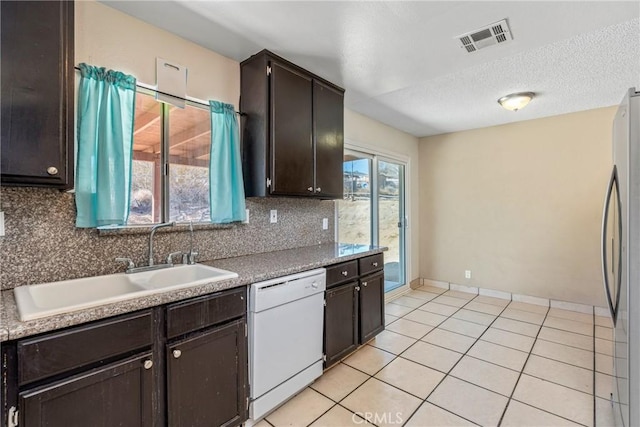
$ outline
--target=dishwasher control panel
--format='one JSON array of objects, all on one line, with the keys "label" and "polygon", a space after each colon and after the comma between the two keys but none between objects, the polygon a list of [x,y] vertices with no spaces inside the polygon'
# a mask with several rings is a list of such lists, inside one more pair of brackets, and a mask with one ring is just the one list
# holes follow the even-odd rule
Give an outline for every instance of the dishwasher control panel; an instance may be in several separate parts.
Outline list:
[{"label": "dishwasher control panel", "polygon": [[249,308],[249,312],[259,312],[270,308],[325,291],[326,287],[326,271],[323,267],[322,269],[316,269],[305,272],[252,284],[250,289]]}]

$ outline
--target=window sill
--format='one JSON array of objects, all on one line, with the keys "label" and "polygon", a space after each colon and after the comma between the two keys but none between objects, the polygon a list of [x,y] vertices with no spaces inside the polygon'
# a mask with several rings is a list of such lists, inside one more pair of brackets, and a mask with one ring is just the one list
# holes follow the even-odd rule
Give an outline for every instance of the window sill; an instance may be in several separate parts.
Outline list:
[{"label": "window sill", "polygon": [[[98,235],[103,236],[126,235],[132,235],[149,234],[153,226],[158,224],[149,224],[147,225],[113,226],[109,226],[97,227]],[[201,223],[194,223],[192,228],[196,231],[201,230],[231,229],[246,224],[239,222],[232,223],[223,224]],[[158,230],[158,232],[181,232],[189,230],[189,223],[178,223],[172,227],[166,227]]]}]

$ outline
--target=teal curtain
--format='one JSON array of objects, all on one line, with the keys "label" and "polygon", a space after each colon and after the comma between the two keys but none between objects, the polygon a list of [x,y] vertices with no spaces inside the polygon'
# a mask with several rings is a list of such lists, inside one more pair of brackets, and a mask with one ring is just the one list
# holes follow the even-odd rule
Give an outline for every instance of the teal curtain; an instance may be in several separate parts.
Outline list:
[{"label": "teal curtain", "polygon": [[212,223],[226,223],[245,220],[245,199],[240,148],[238,120],[233,105],[210,100],[211,120],[210,187],[210,214]]},{"label": "teal curtain", "polygon": [[75,198],[77,211],[76,226],[85,228],[107,225],[126,225],[129,210],[136,87],[135,77],[111,70],[91,66],[83,63],[79,65],[81,75],[78,98],[77,137],[78,143]]}]

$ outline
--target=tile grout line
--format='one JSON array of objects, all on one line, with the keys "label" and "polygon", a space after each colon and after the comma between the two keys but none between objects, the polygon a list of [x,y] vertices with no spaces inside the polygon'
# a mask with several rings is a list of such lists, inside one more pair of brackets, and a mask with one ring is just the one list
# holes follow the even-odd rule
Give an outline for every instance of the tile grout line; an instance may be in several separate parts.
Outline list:
[{"label": "tile grout line", "polygon": [[[432,390],[427,396],[424,400],[424,402],[428,402],[428,403],[433,404],[434,403],[428,401],[429,398],[438,387],[439,387],[455,368],[458,364],[467,354],[472,347],[479,341],[482,336],[489,328],[495,321],[499,316],[499,314],[492,322],[489,326],[486,326],[485,330],[479,337],[475,338],[474,342],[462,355],[454,364],[448,371],[442,379]],[[455,312],[448,318],[450,318],[463,308],[465,306],[471,302],[476,299],[479,295],[478,293],[475,297],[470,300],[464,305],[462,306]],[[461,418],[466,419],[460,415],[447,410],[449,412]],[[460,380],[470,384],[471,384],[477,387],[484,388],[464,380]],[[417,408],[411,415],[409,418],[413,417],[419,408]],[[500,314],[505,311],[507,306],[503,307]],[[451,377],[458,379],[457,377],[453,376]],[[495,393],[494,391],[488,390],[491,392]],[[453,350],[448,349],[452,352]],[[445,410],[445,408],[440,408]],[[435,405],[439,407],[441,406]],[[472,423],[476,424],[475,422]],[[462,319],[457,319],[460,320]],[[451,332],[453,331],[448,331]],[[464,334],[459,334],[462,335]]]},{"label": "tile grout line", "polygon": [[[539,328],[538,333],[535,338],[534,343],[531,349],[528,354],[524,364],[519,374],[510,396],[509,397],[507,403],[499,420],[497,426],[500,427],[501,424],[508,409],[510,403],[513,399],[513,396],[520,380],[523,374],[525,369],[536,343],[538,335],[542,329],[542,324]],[[543,325],[547,318],[550,307],[548,307],[547,312],[543,321]]]},{"label": "tile grout line", "polygon": [[[436,407],[466,421],[476,426],[480,426],[481,425],[477,423],[470,420],[459,414],[457,414],[432,402],[429,402],[425,400],[422,404],[427,403]],[[412,415],[413,416],[417,410]],[[410,417],[409,420],[411,419]]]},{"label": "tile grout line", "polygon": [[[468,421],[473,422],[457,414],[428,401],[429,398],[433,393],[442,383],[448,376],[455,378],[460,381],[464,382],[496,394],[503,396],[505,396],[494,391],[470,382],[463,379],[458,378],[450,374],[450,373],[465,356],[468,356],[482,361],[488,363],[507,369],[509,369],[515,372],[518,372],[512,369],[481,359],[476,358],[472,356],[468,355],[468,351],[477,343],[486,332],[495,322],[500,317],[513,301],[509,301],[506,306],[502,307],[501,311],[496,315],[470,309],[466,309],[476,312],[491,315],[496,317],[493,320],[489,325],[485,325],[470,321],[453,317],[457,313],[461,310],[465,308],[468,304],[476,299],[480,294],[475,295],[472,299],[466,301],[463,305],[458,307],[445,304],[443,304],[448,306],[456,308],[456,310],[444,320],[436,326],[429,325],[414,321],[409,319],[405,319],[406,316],[423,306],[431,302],[438,303],[436,300],[439,296],[445,296],[446,290],[445,291],[432,299],[424,302],[425,303],[415,308],[411,307],[402,306],[407,308],[411,308],[411,310],[402,316],[394,316],[398,318],[393,320],[394,322],[398,319],[402,319],[427,326],[431,327],[432,329],[421,337],[417,339],[413,337],[408,336],[395,331],[389,331],[399,335],[407,337],[416,340],[416,341],[400,353],[396,355],[396,354],[375,346],[368,343],[365,344],[377,349],[391,354],[396,358],[401,357],[405,360],[410,361],[417,364],[428,368],[444,374],[444,376],[440,382],[435,386],[425,399],[422,399],[418,396],[416,396],[411,393],[385,381],[375,377],[379,372],[383,370],[386,366],[390,364],[391,362],[388,363],[371,375],[359,369],[345,363],[343,362],[349,357],[347,356],[339,363],[343,363],[351,368],[363,373],[368,376],[367,380],[366,380],[340,400],[341,402],[357,390],[368,381],[373,378],[402,392],[422,400],[422,404],[417,407],[411,414],[407,419],[407,421],[410,420],[424,403],[428,403]],[[451,318],[458,320],[463,321],[486,327],[485,328],[478,338],[467,335],[461,334],[457,332],[451,331],[441,328],[440,329],[448,332],[463,336],[469,338],[474,339],[474,343],[463,353],[460,353],[454,350],[424,341],[421,340],[428,335],[434,330],[438,329],[442,323]],[[454,365],[445,373],[426,365],[411,360],[400,356],[419,341],[426,342],[426,343],[451,351],[453,351],[462,355]],[[504,416],[511,400],[519,401],[512,397],[516,387],[522,375],[527,362],[531,354],[540,333],[548,316],[549,311],[551,307],[547,307],[547,310],[544,317],[542,324],[538,325],[537,324],[519,320],[517,319],[507,319],[520,322],[534,325],[538,327],[538,331],[535,338],[528,335],[520,334],[520,333],[502,329],[496,327],[496,329],[522,336],[524,337],[533,338],[534,342],[531,347],[528,353],[527,358],[523,367],[519,372],[518,379],[515,384],[510,396],[508,398],[507,404],[499,421],[500,424]],[[541,356],[536,355],[536,356],[573,366],[583,369],[583,367],[569,364],[565,362],[552,359]],[[491,343],[505,348],[512,349],[517,351],[521,351],[523,350],[516,349],[496,343]],[[342,405],[338,402],[333,406],[338,405],[342,407],[350,412],[352,411]],[[547,411],[536,408],[537,409],[555,416],[559,416]],[[564,385],[558,384],[559,385],[573,390],[580,391]],[[433,314],[441,315],[438,313],[433,313],[426,310],[419,310],[424,311]],[[454,296],[447,296],[453,298],[464,300],[463,298],[458,298]],[[575,333],[575,332],[557,329],[564,332]],[[564,320],[572,320],[568,319],[558,318]],[[594,343],[595,341],[595,332],[594,334]],[[332,402],[334,400],[329,398]],[[523,309],[518,311],[524,311]],[[587,336],[583,334],[579,335]],[[481,340],[485,342],[489,341]],[[595,368],[594,370],[594,376],[595,374]],[[401,306],[401,304],[396,304]],[[500,307],[495,305],[493,306]],[[561,417],[565,419],[567,418]],[[577,348],[583,350],[583,349]]]},{"label": "tile grout line", "polygon": [[[451,372],[468,351],[475,343],[478,339],[477,338],[474,342],[460,358],[456,362],[436,385],[427,396],[424,400],[423,398],[423,403],[411,413],[407,420],[407,421],[411,420],[411,419],[423,404],[427,402],[431,404],[433,403],[429,402],[428,401],[429,398],[433,393],[442,383],[449,375],[449,372]],[[448,316],[446,320],[447,320],[460,310],[466,305],[470,302],[476,297],[474,297],[449,316]],[[461,416],[450,411],[447,411],[457,416]],[[427,335],[437,328],[436,326],[434,329],[424,336],[426,336]],[[407,351],[409,349],[406,349],[403,353]],[[398,355],[399,358],[402,355]],[[445,409],[446,411],[445,407],[440,409]],[[413,345],[409,347],[410,349]],[[440,324],[444,322],[444,321],[440,323]],[[406,424],[406,422],[402,424]]]},{"label": "tile grout line", "polygon": [[[540,333],[543,327],[546,327],[552,329],[584,336],[590,336],[573,331],[569,331],[562,329],[555,328],[548,326],[544,325],[548,317],[556,319],[564,320],[568,320],[579,323],[586,323],[570,319],[566,319],[548,315],[552,307],[548,306],[541,324],[537,324],[515,319],[505,318],[507,319],[524,323],[535,325],[538,327],[538,330],[535,337],[530,336],[507,330],[496,327],[496,329],[534,339],[534,341],[528,353],[527,358],[522,368],[519,372],[518,380],[516,382],[510,396],[509,395],[507,404],[499,421],[499,425],[502,421],[512,399],[519,402],[517,399],[513,399],[513,395],[519,381],[521,377],[524,373],[524,370],[531,356],[534,346],[538,339]],[[479,341],[489,328],[491,328],[493,324],[504,312],[509,306],[512,301],[509,302],[495,318],[488,326],[486,325],[478,324],[486,327],[482,334],[477,338],[475,338],[475,341],[456,363],[452,367],[449,371],[443,378],[427,397],[424,401],[425,403],[431,395],[450,374],[453,378],[454,378],[473,385],[503,396],[505,396],[492,390],[490,390],[472,383],[456,377],[452,375],[450,373],[455,367],[463,357],[468,356],[467,354],[471,347],[472,347]],[[454,318],[453,316],[461,310],[468,304],[474,300],[475,300],[477,296],[470,300],[464,305],[460,307],[445,320],[441,322],[430,331],[418,340],[420,341],[430,333],[434,330],[439,328],[441,324],[450,318]],[[563,361],[557,360],[542,356],[536,354],[536,356],[542,358],[582,369],[588,369],[581,366],[574,365]],[[592,338],[594,343],[594,364],[593,368],[594,382],[595,380],[595,337],[595,318],[592,324],[594,331]],[[572,422],[577,422],[564,417],[536,407],[535,408],[542,411],[561,418],[566,419]],[[584,393],[583,391],[575,389],[566,385],[562,384],[555,383],[554,381],[549,381],[554,384],[573,390]],[[494,363],[486,361],[482,359],[477,359],[489,363],[508,369],[510,369]],[[496,343],[491,343],[499,346],[512,349],[511,347],[506,346]],[[456,318],[455,319],[469,322],[470,323],[479,324],[474,322],[462,319]],[[570,347],[585,351],[589,351],[582,348],[575,347],[571,346],[566,347]],[[563,344],[541,339],[545,341],[560,345],[565,345]],[[540,379],[544,381],[548,381],[548,380],[531,375],[532,377]],[[439,346],[436,344],[431,344],[452,351],[456,351],[447,348]],[[453,333],[458,333],[453,331],[449,331],[441,328],[443,330]],[[595,397],[595,383],[593,392]],[[469,337],[468,335],[461,334],[457,334]],[[397,355],[397,357],[401,357],[402,352],[401,354]],[[512,350],[523,351],[518,349],[514,349]],[[479,312],[485,314],[489,314],[490,313]],[[412,417],[417,410],[411,415]],[[455,414],[453,415],[460,416],[459,414]],[[444,407],[440,409],[446,410]],[[432,370],[434,368],[428,367]],[[594,406],[594,412],[595,410],[595,404]],[[472,356],[469,355],[469,357],[474,357]],[[471,310],[477,312],[476,310]],[[524,311],[523,309],[519,311]],[[473,336],[469,338],[474,338]],[[481,340],[487,342],[489,341]],[[527,404],[523,403],[529,406],[531,406]],[[454,413],[449,411],[447,412]],[[428,302],[432,302],[432,300]],[[434,403],[428,402],[432,404]]]},{"label": "tile grout line", "polygon": [[[318,391],[314,389],[312,389],[316,392],[330,400],[333,404],[325,411],[322,413],[308,424],[307,423],[306,427],[312,426],[311,425],[316,422],[330,411],[337,406],[339,406],[346,410],[352,414],[352,421],[354,415],[363,420],[366,421],[366,420],[354,412],[336,402],[332,399]],[[273,426],[270,422],[269,424]]]},{"label": "tile grout line", "polygon": [[[584,347],[580,347],[573,345],[565,344],[561,342],[554,341],[547,339],[539,337],[536,339],[543,341],[556,344],[562,345],[575,349],[586,351],[591,351],[586,349]],[[604,354],[602,353],[597,353],[600,354]],[[566,332],[568,331],[564,331],[562,332]]]},{"label": "tile grout line", "polygon": [[[418,309],[418,307],[412,308],[413,307],[409,307],[399,304],[394,304],[393,300],[386,303],[385,304],[385,305],[393,303],[393,304],[397,305],[402,307],[412,309],[409,311],[401,316],[399,316],[391,315],[399,318],[395,320],[404,318],[407,315],[413,312]],[[439,295],[430,300],[425,300],[425,303],[421,305],[421,306],[436,299],[437,298],[443,294],[437,294]],[[386,315],[386,311],[385,309],[385,313]],[[385,328],[386,330],[386,326],[385,324]],[[410,319],[405,319],[408,320]]]},{"label": "tile grout line", "polygon": [[[345,365],[358,371],[363,373],[369,377],[350,392],[348,393],[337,402],[331,398],[325,395],[314,389],[313,390],[319,393],[330,400],[335,403],[330,409],[324,412],[321,416],[314,420],[312,423],[316,421],[323,415],[325,414],[332,408],[337,405],[339,405],[353,414],[358,415],[343,405],[340,405],[340,402],[344,401],[345,399],[359,389],[366,383],[371,379],[375,377],[365,372],[346,364]],[[375,424],[371,423],[370,424],[375,426]],[[337,363],[343,363],[342,361]]]},{"label": "tile grout line", "polygon": [[551,412],[548,410],[540,408],[514,398],[513,398],[508,402],[514,401],[526,406],[528,406],[537,410],[561,419],[571,422],[571,423],[576,425],[586,427],[590,427],[586,425],[570,419],[564,416],[559,415]]},{"label": "tile grout line", "polygon": [[[345,357],[339,362],[351,368],[368,376],[369,377],[353,390],[338,401],[336,401],[308,385],[313,391],[326,398],[333,403],[329,408],[313,420],[309,425],[310,425],[317,421],[337,406],[342,408],[366,422],[369,422],[340,403],[366,383],[373,378],[374,379],[422,401],[422,403],[411,414],[407,419],[405,423],[411,419],[423,404],[428,403],[465,420],[473,423],[473,422],[460,415],[443,408],[438,405],[428,401],[428,399],[433,393],[448,376],[455,378],[460,381],[470,384],[496,394],[503,396],[502,394],[457,377],[450,374],[460,361],[466,356],[516,372],[515,370],[481,359],[476,358],[467,354],[470,349],[477,343],[486,332],[504,312],[509,306],[512,300],[507,303],[497,315],[471,309],[465,309],[475,312],[495,316],[490,324],[486,325],[468,320],[454,317],[453,316],[458,313],[479,296],[477,293],[472,299],[468,300],[450,295],[443,295],[448,291],[446,290],[430,300],[424,300],[424,303],[417,307],[408,307],[401,304],[395,304],[403,307],[412,309],[402,316],[389,315],[396,318],[388,324],[390,325],[399,319],[403,319],[407,321],[430,327],[431,329],[419,338],[412,337],[395,331],[389,330],[391,332],[415,340],[411,345],[397,355],[389,351],[370,344],[371,340],[363,345],[369,345],[374,348],[393,355],[394,359],[401,357],[406,360],[428,368],[445,375],[441,380],[424,399],[385,381],[375,377],[379,373],[389,365],[393,360],[388,363],[371,375],[359,369],[345,363],[344,362],[349,356]],[[421,340],[428,335],[434,330],[439,328],[441,324],[452,318],[471,323],[485,327],[484,331],[477,338],[467,335],[441,328],[439,329],[441,330],[469,338],[474,339],[474,341],[464,353],[460,353],[454,350],[435,344],[424,341]],[[453,351],[462,355],[454,365],[446,373],[403,357],[401,355],[418,342],[418,340],[450,351]],[[408,319],[405,319],[406,316],[423,306],[432,302],[445,305],[456,309],[452,314],[448,316],[436,326],[426,324]],[[501,423],[511,400],[519,402],[517,399],[513,399],[513,394],[521,377],[524,372],[524,369],[532,353],[533,348],[538,339],[538,336],[549,314],[548,315],[550,308],[548,307],[542,324],[538,325],[537,324],[525,321],[503,317],[511,320],[526,323],[538,326],[538,332],[535,338],[524,334],[498,328],[499,330],[534,339],[534,341],[523,366],[510,397],[508,397],[508,402],[499,421]],[[440,295],[467,301],[461,306],[453,306],[435,301]],[[595,318],[594,320],[593,327],[594,333],[592,337],[594,358],[593,361],[593,372],[594,382],[593,386],[594,406],[594,426],[595,424],[595,352]],[[560,361],[542,356],[536,355],[536,356],[568,365],[584,369],[583,367]],[[518,351],[523,351],[497,343],[493,343],[489,341],[482,340],[502,347],[512,349]],[[571,331],[567,331],[562,329],[552,328],[565,332],[588,336],[583,334],[582,334]],[[557,415],[542,409],[536,408],[537,409],[555,416]],[[269,426],[273,426],[265,416],[264,420]],[[573,390],[580,391],[562,384],[557,384]],[[551,316],[551,317],[563,320],[571,320],[573,319],[556,318],[558,317]],[[421,310],[433,314],[440,315],[442,314],[429,312],[428,310]],[[557,344],[564,345],[559,343],[542,339],[542,340]],[[583,348],[568,346],[577,349],[584,350]],[[418,300],[418,298],[412,298]],[[568,420],[574,422],[576,421],[570,420]],[[550,381],[555,384],[557,383]],[[560,417],[566,419],[568,418]],[[534,376],[532,377],[539,378]]]},{"label": "tile grout line", "polygon": [[[523,337],[532,339],[533,343],[527,352],[517,348],[510,347],[506,345],[489,341],[483,340],[482,337],[486,331],[487,331],[492,327],[491,324],[489,326],[466,320],[453,317],[453,316],[465,307],[463,305],[455,312],[448,317],[486,327],[484,332],[477,338],[467,335],[461,334],[457,332],[441,329],[448,332],[463,336],[468,338],[475,339],[474,345],[477,341],[481,341],[493,344],[505,348],[522,352],[523,353],[528,353],[527,361],[532,353],[533,347],[538,339],[560,345],[564,345],[564,344],[548,341],[537,337],[533,337],[516,332],[506,330],[495,327],[497,329]],[[432,330],[428,332],[420,338],[416,338],[405,335],[395,331],[390,331],[401,335],[419,341],[425,342],[431,345],[461,354],[462,354],[462,357],[467,356],[486,363],[516,372],[521,373],[524,367],[520,370],[516,370],[496,363],[475,357],[466,353],[461,353],[458,351],[436,344],[421,340],[434,330],[440,328],[438,327],[448,319],[448,318],[436,326],[428,325],[413,321],[407,320],[415,323],[419,323],[423,325],[432,327]],[[536,357],[580,369],[589,370],[587,368],[564,361],[555,359],[542,355],[534,354]],[[526,374],[532,377],[558,385],[582,393],[589,394],[581,390],[571,386],[536,376],[531,374]],[[455,378],[462,381],[509,398],[509,397],[495,391],[482,386],[452,375]],[[445,376],[450,375],[449,373],[443,372],[430,366],[402,357],[401,355],[404,351],[399,354],[395,357],[401,357],[406,360],[410,361],[445,374]],[[542,324],[536,324],[530,323],[538,327],[538,336],[544,324],[544,319]],[[495,320],[501,317],[502,311],[499,315],[495,316]],[[584,351],[589,351],[582,348],[572,347]],[[384,351],[388,351],[372,345],[374,347]],[[503,313],[508,307],[509,306],[504,306]],[[595,368],[592,373],[595,377]],[[518,321],[517,319],[510,319]],[[454,365],[451,370],[456,366]],[[470,303],[473,300],[469,300]],[[488,314],[487,312],[482,314]],[[405,390],[399,389],[401,390],[406,392]],[[528,323],[530,322],[523,322]]]}]

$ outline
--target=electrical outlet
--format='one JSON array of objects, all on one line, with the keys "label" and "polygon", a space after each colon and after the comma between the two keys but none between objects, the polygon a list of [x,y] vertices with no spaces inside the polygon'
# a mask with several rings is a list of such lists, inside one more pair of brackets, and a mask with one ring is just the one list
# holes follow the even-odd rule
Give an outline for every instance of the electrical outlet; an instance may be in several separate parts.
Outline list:
[{"label": "electrical outlet", "polygon": [[278,219],[277,218],[277,210],[270,210],[270,223],[277,223]]},{"label": "electrical outlet", "polygon": [[322,229],[324,230],[328,230],[328,218],[323,218],[322,221]]},{"label": "electrical outlet", "polygon": [[4,217],[4,212],[1,212],[0,210],[0,236],[4,236],[5,234]]},{"label": "electrical outlet", "polygon": [[246,209],[245,212],[245,221],[244,219],[243,223],[248,224],[250,220],[249,221],[250,215],[249,209]]},{"label": "electrical outlet", "polygon": [[467,279],[471,279],[471,270],[465,270],[465,278]]}]

